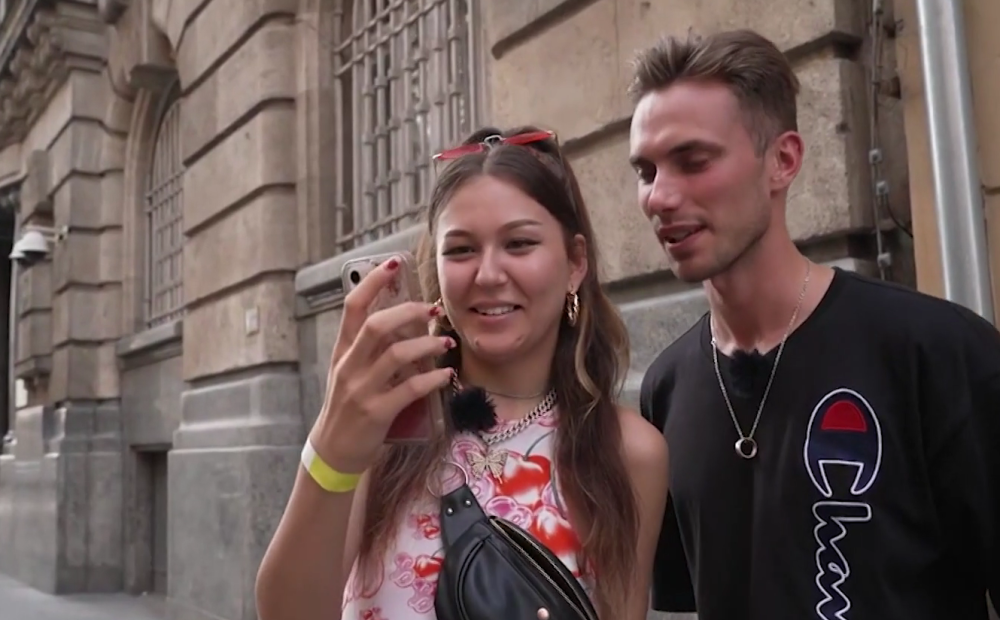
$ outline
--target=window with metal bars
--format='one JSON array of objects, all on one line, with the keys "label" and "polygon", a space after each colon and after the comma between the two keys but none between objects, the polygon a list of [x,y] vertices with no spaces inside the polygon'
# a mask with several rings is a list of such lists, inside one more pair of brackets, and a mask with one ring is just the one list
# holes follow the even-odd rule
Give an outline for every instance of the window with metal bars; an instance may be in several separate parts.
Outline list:
[{"label": "window with metal bars", "polygon": [[184,170],[182,156],[179,111],[180,102],[179,89],[176,85],[165,98],[161,107],[147,175],[145,199],[145,272],[144,315],[146,327],[150,328],[180,318],[183,313],[183,190],[182,186]]},{"label": "window with metal bars", "polygon": [[350,8],[336,14],[334,62],[338,129],[337,237],[336,250],[340,252],[377,240],[416,224],[426,208],[433,179],[431,156],[437,151],[455,144],[471,131],[474,93],[471,76],[474,65],[472,0],[355,0],[343,2]]}]

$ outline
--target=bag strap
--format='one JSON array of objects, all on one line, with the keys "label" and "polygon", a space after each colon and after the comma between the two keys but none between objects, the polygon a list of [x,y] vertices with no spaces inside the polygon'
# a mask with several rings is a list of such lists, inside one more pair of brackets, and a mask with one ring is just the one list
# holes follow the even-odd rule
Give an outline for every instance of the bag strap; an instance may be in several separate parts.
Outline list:
[{"label": "bag strap", "polygon": [[467,483],[440,497],[440,515],[442,538],[446,549],[450,547],[469,529],[478,522],[487,521],[487,516]]}]

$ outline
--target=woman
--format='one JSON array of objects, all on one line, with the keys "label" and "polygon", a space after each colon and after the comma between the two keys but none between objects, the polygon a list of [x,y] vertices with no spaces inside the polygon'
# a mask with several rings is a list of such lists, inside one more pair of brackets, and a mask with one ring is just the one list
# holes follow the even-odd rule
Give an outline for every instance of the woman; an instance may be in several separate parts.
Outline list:
[{"label": "woman", "polygon": [[[283,518],[262,562],[256,586],[261,620],[313,620],[340,617],[351,620],[433,620],[433,596],[441,549],[433,488],[456,474],[446,461],[462,467],[486,512],[515,521],[548,546],[587,587],[603,619],[645,620],[650,572],[667,492],[667,447],[661,434],[634,411],[617,406],[615,399],[627,358],[627,335],[621,319],[599,284],[594,232],[572,171],[550,133],[527,128],[501,135],[495,128],[478,131],[461,146],[436,157],[450,161],[434,187],[421,254],[426,299],[442,303],[413,303],[367,315],[367,308],[398,266],[393,260],[371,273],[348,297],[333,356],[324,407],[309,437],[317,456],[347,482],[335,492],[326,491],[301,467]],[[457,433],[429,446],[382,446],[392,419],[408,404],[456,382],[486,389],[494,403],[499,425],[484,434]],[[428,356],[442,360],[441,367],[387,391],[388,378],[403,365]],[[394,344],[388,336],[405,324],[433,319],[442,327],[439,333]],[[497,469],[487,463],[494,444],[507,455]]]}]

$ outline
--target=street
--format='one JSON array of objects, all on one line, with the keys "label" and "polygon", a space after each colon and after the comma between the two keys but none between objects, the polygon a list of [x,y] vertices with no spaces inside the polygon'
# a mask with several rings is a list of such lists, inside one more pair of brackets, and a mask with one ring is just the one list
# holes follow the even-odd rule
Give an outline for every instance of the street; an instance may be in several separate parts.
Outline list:
[{"label": "street", "polygon": [[0,617],[6,620],[160,620],[164,617],[161,599],[152,597],[135,597],[122,594],[55,596],[39,592],[0,574]]}]

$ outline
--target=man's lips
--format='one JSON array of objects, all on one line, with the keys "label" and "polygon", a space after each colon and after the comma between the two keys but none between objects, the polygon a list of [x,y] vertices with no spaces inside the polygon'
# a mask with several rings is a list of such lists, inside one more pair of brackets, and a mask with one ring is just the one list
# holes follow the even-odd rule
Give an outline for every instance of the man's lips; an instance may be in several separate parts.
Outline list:
[{"label": "man's lips", "polygon": [[698,224],[688,224],[684,225],[674,224],[676,225],[662,226],[657,228],[657,236],[661,243],[666,243],[671,245],[680,243],[695,234],[705,229],[705,226]]}]

